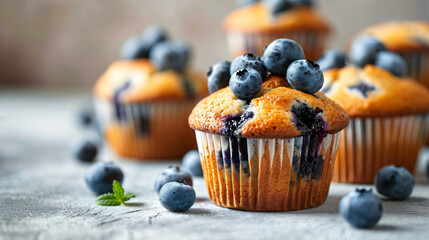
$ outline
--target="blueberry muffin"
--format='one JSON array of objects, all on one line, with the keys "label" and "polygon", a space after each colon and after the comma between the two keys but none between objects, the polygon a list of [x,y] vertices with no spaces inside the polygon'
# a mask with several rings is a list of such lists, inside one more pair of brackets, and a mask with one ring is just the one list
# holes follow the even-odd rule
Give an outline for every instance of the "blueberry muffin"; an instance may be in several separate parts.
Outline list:
[{"label": "blueberry muffin", "polygon": [[406,77],[406,63],[399,55],[387,51],[384,45],[376,39],[364,36],[356,39],[351,46],[348,57],[351,64],[347,66],[342,63],[336,67],[334,63],[328,65],[329,61],[334,61],[334,57],[326,58],[321,60],[326,66],[330,65],[331,69],[324,72],[325,80],[322,90],[327,96],[342,106],[350,117],[350,123],[341,136],[334,172],[333,181],[347,183],[372,183],[378,171],[385,166],[392,165],[403,166],[411,172],[414,172],[418,154],[429,131],[429,92],[421,83]]},{"label": "blueberry muffin", "polygon": [[193,132],[187,128],[187,117],[196,103],[207,94],[206,84],[204,79],[198,75],[186,70],[189,52],[187,45],[183,42],[166,40],[166,34],[158,27],[152,27],[145,31],[144,37],[134,37],[127,41],[122,48],[121,55],[123,59],[112,63],[96,83],[93,90],[97,115],[104,138],[114,151],[120,156],[139,160],[180,158],[185,153],[196,146]]},{"label": "blueberry muffin", "polygon": [[406,60],[408,67],[408,76],[421,82],[426,86],[429,87],[429,23],[425,22],[417,22],[406,21],[402,22],[385,22],[369,27],[362,31],[359,35],[368,35],[374,37],[380,41],[386,46],[388,50],[398,53]]},{"label": "blueberry muffin", "polygon": [[312,0],[264,0],[260,1],[247,1],[249,4],[240,4],[237,9],[231,12],[224,20],[223,27],[227,35],[228,44],[233,58],[248,52],[257,55],[262,55],[264,47],[276,39],[283,38],[289,38],[298,42],[303,48],[307,58],[315,60],[322,54],[331,31],[329,25],[324,18],[315,11]]},{"label": "blueberry muffin", "polygon": [[255,211],[285,211],[305,209],[323,204],[328,194],[340,131],[348,125],[348,116],[342,108],[318,91],[323,85],[323,74],[318,65],[309,60],[300,59],[304,52],[295,41],[280,38],[267,47],[262,59],[249,54],[238,57],[231,63],[222,62],[213,66],[208,77],[208,84],[212,94],[199,102],[189,117],[189,126],[195,130],[204,175],[210,198],[216,204],[223,207]]}]

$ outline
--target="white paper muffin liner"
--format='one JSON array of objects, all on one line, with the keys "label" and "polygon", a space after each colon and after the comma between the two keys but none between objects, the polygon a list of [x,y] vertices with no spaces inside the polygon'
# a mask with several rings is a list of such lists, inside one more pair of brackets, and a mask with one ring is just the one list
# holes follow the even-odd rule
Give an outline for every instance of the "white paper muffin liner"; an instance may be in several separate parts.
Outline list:
[{"label": "white paper muffin liner", "polygon": [[204,174],[210,198],[216,204],[223,207],[255,211],[284,211],[304,209],[320,205],[325,201],[328,194],[340,134],[302,136],[289,139],[269,139],[229,138],[225,136],[196,131],[196,137]]},{"label": "white paper muffin liner", "polygon": [[424,52],[420,53],[399,53],[405,60],[407,62],[408,70],[408,75],[414,79],[418,80],[419,81],[427,87],[429,88],[429,52]]},{"label": "white paper muffin liner", "polygon": [[333,181],[345,183],[373,183],[375,177],[378,171],[383,167],[389,165],[397,165],[405,167],[412,173],[414,172],[419,151],[423,145],[429,130],[429,115],[418,115],[414,116],[408,116],[384,118],[351,118],[348,127],[344,129],[340,139],[337,158],[334,170]]},{"label": "white paper muffin liner", "polygon": [[181,158],[187,151],[196,147],[193,131],[188,126],[188,117],[196,103],[194,100],[157,102],[132,104],[117,104],[103,100],[95,99],[95,109],[100,129],[105,139],[113,150],[120,156],[129,158],[140,159],[164,159]]},{"label": "white paper muffin liner", "polygon": [[233,57],[237,57],[246,53],[252,53],[258,56],[262,56],[265,46],[277,39],[282,38],[288,38],[296,41],[300,44],[303,49],[305,53],[305,57],[314,61],[323,54],[325,50],[327,41],[328,35],[315,33],[305,32],[290,32],[278,33],[249,34],[233,32],[227,34],[227,39],[230,51]]}]

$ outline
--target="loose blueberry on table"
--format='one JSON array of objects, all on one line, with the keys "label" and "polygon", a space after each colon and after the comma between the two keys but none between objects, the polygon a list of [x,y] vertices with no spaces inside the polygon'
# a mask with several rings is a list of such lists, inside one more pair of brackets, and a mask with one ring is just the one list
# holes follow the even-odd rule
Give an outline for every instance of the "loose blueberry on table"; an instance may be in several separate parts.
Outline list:
[{"label": "loose blueberry on table", "polygon": [[317,92],[322,88],[324,81],[323,73],[318,65],[310,60],[306,60],[302,59],[303,60],[296,60],[288,67],[286,76],[289,83],[293,88],[306,93],[313,94]]},{"label": "loose blueberry on table", "polygon": [[323,54],[321,58],[319,58],[316,62],[320,67],[322,71],[326,71],[330,69],[337,68],[341,68],[345,66],[346,62],[346,58],[344,53],[340,51],[336,50],[328,50]]},{"label": "loose blueberry on table", "polygon": [[96,157],[98,152],[98,148],[96,144],[90,141],[86,140],[80,140],[78,141],[73,143],[71,149],[72,154],[74,158],[80,161],[85,162],[92,162],[94,161]]},{"label": "loose blueberry on table", "polygon": [[175,212],[185,211],[189,209],[194,203],[196,198],[196,194],[193,188],[189,185],[177,182],[169,182],[162,186],[159,192],[159,201],[163,207],[170,211]]},{"label": "loose blueberry on table", "polygon": [[414,179],[408,170],[402,167],[398,166],[391,165],[383,168],[377,173],[375,180],[375,185],[378,192],[389,199],[394,200],[404,200],[409,198],[413,190],[414,186]]},{"label": "loose blueberry on table", "polygon": [[113,163],[99,162],[92,165],[87,171],[85,175],[85,181],[87,185],[92,191],[98,195],[106,193],[113,192],[112,186],[113,180],[117,180],[121,185],[124,177],[122,170]]},{"label": "loose blueberry on table", "polygon": [[93,120],[93,115],[91,111],[87,109],[82,109],[78,114],[78,122],[80,126],[85,127],[90,126],[92,124]]},{"label": "loose blueberry on table", "polygon": [[203,175],[202,165],[201,164],[199,152],[196,150],[191,150],[185,154],[182,160],[182,167],[183,169],[188,171],[194,176],[202,177]]},{"label": "loose blueberry on table", "polygon": [[267,76],[267,71],[265,66],[262,60],[258,57],[250,53],[247,53],[234,59],[230,67],[230,72],[231,76],[236,72],[239,70],[244,69],[253,69],[257,71],[262,79],[263,80],[265,80]]},{"label": "loose blueberry on table", "polygon": [[168,166],[170,167],[166,169],[158,175],[155,181],[154,186],[155,189],[158,194],[163,185],[170,182],[178,182],[186,184],[192,186],[192,177],[190,173],[181,169],[179,166]]},{"label": "loose blueberry on table", "polygon": [[230,69],[231,63],[227,61],[223,61],[216,64],[211,67],[207,75],[208,75],[208,84],[209,92],[210,94],[220,89],[227,87],[229,84],[230,76],[231,78]]},{"label": "loose blueberry on table", "polygon": [[279,76],[284,77],[286,76],[286,72],[290,64],[295,61],[304,58],[304,54],[303,50],[300,45],[296,42],[292,40],[288,39],[277,39],[265,47],[263,55],[261,59],[265,65],[267,69],[271,74]]},{"label": "loose blueberry on table", "polygon": [[371,190],[360,189],[356,188],[355,190],[349,193],[342,198],[340,202],[339,208],[341,216],[352,226],[358,228],[372,228],[378,223],[382,216],[383,208],[380,200],[373,194]]},{"label": "loose blueberry on table", "polygon": [[407,71],[407,65],[405,61],[400,55],[396,54],[397,53],[382,51],[384,52],[379,52],[376,56],[375,61],[375,65],[386,70],[399,77],[403,77],[406,75]]},{"label": "loose blueberry on table", "polygon": [[374,64],[376,57],[377,53],[387,50],[384,44],[378,40],[372,37],[368,36],[362,36],[354,40],[350,48],[349,55],[349,59],[351,62],[353,64],[360,67],[363,67],[368,64]]}]

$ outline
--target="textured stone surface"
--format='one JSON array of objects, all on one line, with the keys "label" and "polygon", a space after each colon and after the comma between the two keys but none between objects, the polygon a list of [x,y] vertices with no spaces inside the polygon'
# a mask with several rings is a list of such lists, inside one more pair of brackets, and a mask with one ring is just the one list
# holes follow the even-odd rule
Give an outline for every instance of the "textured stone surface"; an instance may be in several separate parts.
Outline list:
[{"label": "textured stone surface", "polygon": [[[218,207],[209,201],[203,178],[194,178],[197,195],[197,202],[189,211],[182,213],[171,213],[162,208],[153,189],[153,182],[157,174],[173,162],[158,163],[154,162],[140,163],[119,160],[105,149],[100,159],[116,161],[125,173],[124,188],[138,195],[127,206],[103,207],[94,204],[95,196],[84,186],[83,175],[89,165],[79,163],[70,158],[68,147],[71,139],[93,133],[76,128],[74,114],[79,107],[86,103],[88,99],[78,98],[74,94],[45,92],[21,92],[1,90],[0,95],[0,239],[285,239],[289,238],[304,239],[426,239],[429,234],[429,186],[421,175],[411,199],[403,202],[383,201],[384,214],[378,226],[371,230],[357,230],[350,227],[341,218],[338,213],[338,204],[342,196],[353,189],[354,185],[333,184],[327,202],[320,207],[301,211],[282,213],[260,213],[231,210]],[[428,158],[427,154],[423,158]]]}]

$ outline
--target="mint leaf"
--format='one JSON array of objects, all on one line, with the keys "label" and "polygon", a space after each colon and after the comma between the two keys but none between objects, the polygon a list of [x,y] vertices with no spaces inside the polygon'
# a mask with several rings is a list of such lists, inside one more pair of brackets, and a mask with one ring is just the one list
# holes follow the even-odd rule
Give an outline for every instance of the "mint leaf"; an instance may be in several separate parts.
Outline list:
[{"label": "mint leaf", "polygon": [[118,181],[114,180],[112,185],[113,189],[113,193],[107,193],[100,196],[96,199],[96,203],[99,205],[104,206],[117,206],[121,204],[125,204],[125,202],[135,197],[135,195],[131,193],[127,192],[128,193],[124,194],[124,190],[121,185]]},{"label": "mint leaf", "polygon": [[122,202],[125,202],[131,199],[132,198],[134,198],[137,197],[133,194],[129,192],[127,192],[124,196],[122,200],[124,201]]},{"label": "mint leaf", "polygon": [[122,199],[124,198],[124,190],[121,185],[117,180],[114,180],[113,183],[113,192],[116,198],[117,199],[121,201],[122,203]]},{"label": "mint leaf", "polygon": [[121,204],[121,200],[120,202],[113,193],[107,193],[102,195],[101,195],[96,199],[96,203],[99,205],[104,206],[117,206]]}]

